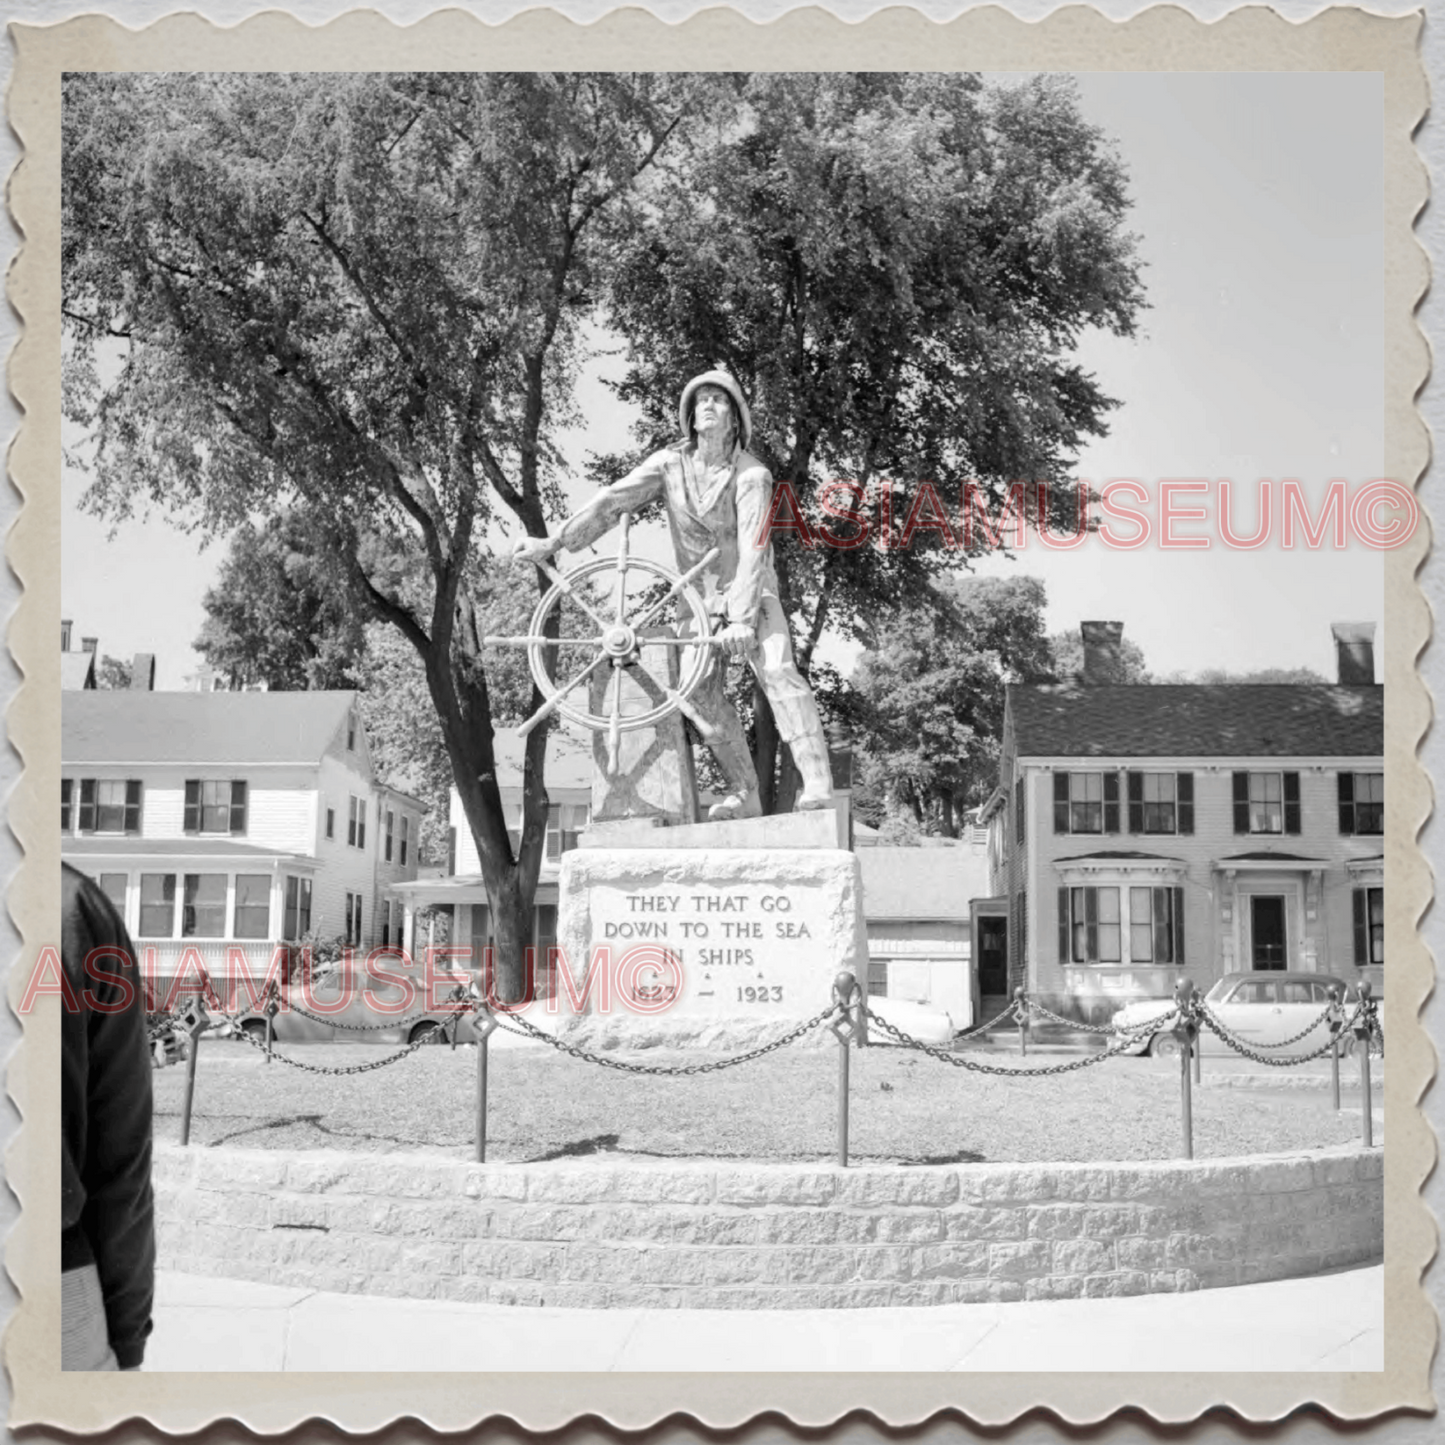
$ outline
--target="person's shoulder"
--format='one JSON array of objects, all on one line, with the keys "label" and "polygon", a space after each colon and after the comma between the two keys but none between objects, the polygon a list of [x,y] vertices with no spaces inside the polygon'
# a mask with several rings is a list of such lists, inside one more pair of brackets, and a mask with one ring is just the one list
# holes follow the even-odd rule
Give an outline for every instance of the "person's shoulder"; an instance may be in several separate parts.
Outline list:
[{"label": "person's shoulder", "polygon": [[751,480],[762,480],[769,484],[773,481],[772,475],[767,465],[760,458],[745,450],[740,450],[736,461],[737,474],[740,479],[746,477]]},{"label": "person's shoulder", "polygon": [[65,937],[90,946],[97,944],[130,945],[124,924],[111,900],[93,879],[67,863],[62,863],[61,917]]}]

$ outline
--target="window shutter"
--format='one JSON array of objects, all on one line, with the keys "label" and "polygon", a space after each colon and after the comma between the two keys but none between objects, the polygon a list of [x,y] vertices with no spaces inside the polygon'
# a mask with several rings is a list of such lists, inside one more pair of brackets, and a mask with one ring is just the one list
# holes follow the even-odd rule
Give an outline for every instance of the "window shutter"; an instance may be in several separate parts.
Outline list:
[{"label": "window shutter", "polygon": [[82,779],[80,783],[78,827],[80,832],[94,832],[96,825],[96,783],[94,779]]},{"label": "window shutter", "polygon": [[1025,781],[1021,776],[1015,783],[1015,834],[1017,843],[1022,846],[1026,841],[1025,792]]},{"label": "window shutter", "polygon": [[364,800],[358,804],[357,848],[364,849],[366,845],[366,804]]},{"label": "window shutter", "polygon": [[72,826],[72,813],[73,781],[69,779],[61,779],[61,828],[63,833],[70,833]]},{"label": "window shutter", "polygon": [[1144,832],[1143,777],[1142,773],[1131,770],[1127,774],[1128,828],[1129,833],[1140,833]]},{"label": "window shutter", "polygon": [[1352,835],[1355,830],[1354,795],[1354,774],[1347,772],[1342,772],[1337,775],[1337,787],[1339,831],[1342,835]]},{"label": "window shutter", "polygon": [[1249,773],[1236,771],[1233,775],[1233,829],[1235,834],[1247,834],[1249,830]]},{"label": "window shutter", "polygon": [[1181,772],[1176,775],[1177,820],[1177,829],[1180,834],[1194,834],[1194,793],[1192,772]]},{"label": "window shutter", "polygon": [[1069,916],[1069,891],[1067,887],[1058,887],[1058,961],[1062,964],[1070,963],[1069,950],[1070,923]]},{"label": "window shutter", "polygon": [[140,819],[142,792],[142,784],[140,780],[126,780],[126,798],[124,816],[124,833],[137,835],[140,831]]},{"label": "window shutter", "polygon": [[1184,896],[1184,888],[1176,885],[1173,889],[1174,961],[1176,966],[1183,965],[1185,961]]},{"label": "window shutter", "polygon": [[1284,816],[1284,831],[1288,834],[1299,834],[1301,830],[1301,810],[1299,773],[1286,771],[1283,775]]},{"label": "window shutter", "polygon": [[229,824],[230,834],[245,834],[247,830],[247,800],[248,786],[246,780],[232,780],[231,785]]},{"label": "window shutter", "polygon": [[1054,830],[1055,834],[1068,834],[1070,830],[1069,823],[1069,774],[1057,772],[1053,776]]},{"label": "window shutter", "polygon": [[1353,889],[1353,941],[1354,961],[1357,966],[1364,966],[1368,961],[1368,918],[1367,893],[1365,889]]},{"label": "window shutter", "polygon": [[183,831],[188,834],[195,834],[200,832],[200,780],[186,780],[184,798]]},{"label": "window shutter", "polygon": [[1107,834],[1117,834],[1120,830],[1119,776],[1116,772],[1108,771],[1103,774],[1103,831]]}]

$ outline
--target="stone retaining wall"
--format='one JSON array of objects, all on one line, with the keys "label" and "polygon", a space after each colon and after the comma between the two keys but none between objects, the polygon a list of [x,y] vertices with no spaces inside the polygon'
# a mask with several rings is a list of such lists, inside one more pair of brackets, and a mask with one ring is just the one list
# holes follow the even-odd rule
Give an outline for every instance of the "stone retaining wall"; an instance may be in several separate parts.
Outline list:
[{"label": "stone retaining wall", "polygon": [[1356,1147],[1243,1160],[1086,1165],[979,1165],[900,1167],[598,1161],[486,1166],[416,1154],[300,1153],[159,1145],[155,1163],[161,1268],[340,1291],[557,1307],[830,1308],[1110,1296],[1249,1283],[1380,1261],[1383,1247],[1383,1155]]}]

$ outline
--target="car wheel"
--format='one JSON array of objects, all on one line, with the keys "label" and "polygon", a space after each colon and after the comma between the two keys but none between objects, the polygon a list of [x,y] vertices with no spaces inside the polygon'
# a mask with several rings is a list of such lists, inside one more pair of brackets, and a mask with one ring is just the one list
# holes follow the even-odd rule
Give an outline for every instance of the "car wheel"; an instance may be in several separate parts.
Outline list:
[{"label": "car wheel", "polygon": [[434,1044],[441,1044],[448,1041],[445,1027],[437,1023],[429,1021],[424,1021],[418,1023],[411,1028],[407,1038],[408,1044],[413,1045],[423,1041]]},{"label": "car wheel", "polygon": [[1149,1054],[1156,1058],[1177,1059],[1181,1053],[1181,1045],[1179,1039],[1171,1032],[1158,1032],[1150,1042]]},{"label": "car wheel", "polygon": [[267,1027],[265,1021],[252,1019],[244,1022],[241,1026],[241,1031],[250,1038],[264,1045],[266,1040]]}]

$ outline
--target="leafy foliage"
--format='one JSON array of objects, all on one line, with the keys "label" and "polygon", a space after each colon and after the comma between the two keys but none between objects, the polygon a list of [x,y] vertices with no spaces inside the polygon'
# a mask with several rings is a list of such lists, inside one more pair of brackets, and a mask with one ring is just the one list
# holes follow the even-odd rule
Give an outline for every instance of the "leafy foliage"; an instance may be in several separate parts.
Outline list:
[{"label": "leafy foliage", "polygon": [[[504,998],[518,992],[545,829],[544,729],[533,733],[525,755],[523,840],[515,858],[504,823],[493,755],[490,679],[467,577],[495,505],[530,534],[541,535],[557,483],[556,427],[569,421],[583,326],[619,228],[636,222],[639,184],[711,81],[664,75],[454,73],[434,74],[68,74],[63,82],[62,301],[68,328],[64,404],[91,438],[89,506],[115,519],[147,505],[210,535],[290,509],[355,609],[395,627],[417,652],[483,868],[496,919]],[[398,585],[396,561],[419,556],[422,570]]]},{"label": "leafy foliage", "polygon": [[289,509],[267,519],[259,528],[246,521],[236,531],[216,582],[202,600],[207,619],[194,645],[209,664],[228,677],[233,687],[262,683],[272,690],[350,689],[358,686],[358,667],[363,643],[361,619],[312,545],[303,516]]},{"label": "leafy foliage", "polygon": [[95,678],[97,688],[105,690],[127,690],[131,687],[133,671],[132,665],[108,655],[102,655],[96,665]]},{"label": "leafy foliage", "polygon": [[908,842],[916,830],[957,837],[969,808],[983,802],[996,783],[1006,684],[1047,677],[1052,659],[1043,629],[1044,587],[1036,578],[966,578],[941,581],[933,604],[897,611],[879,631],[876,647],[862,656],[851,681],[851,700],[843,704],[850,717],[862,777],[854,800],[860,817]]}]

